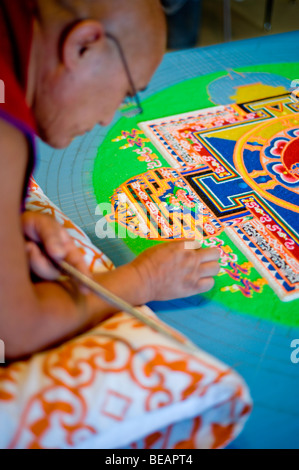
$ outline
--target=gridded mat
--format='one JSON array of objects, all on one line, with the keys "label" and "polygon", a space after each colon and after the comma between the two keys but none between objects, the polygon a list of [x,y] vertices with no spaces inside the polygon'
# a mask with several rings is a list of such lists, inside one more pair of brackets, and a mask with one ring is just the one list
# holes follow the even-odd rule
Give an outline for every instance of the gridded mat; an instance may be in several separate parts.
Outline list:
[{"label": "gridded mat", "polygon": [[[208,297],[194,297],[173,302],[153,303],[152,307],[161,318],[187,335],[203,349],[236,368],[249,385],[254,403],[253,413],[242,435],[234,442],[233,447],[248,448],[299,448],[299,415],[297,403],[299,380],[299,364],[295,347],[297,338],[299,343],[299,328],[263,319],[247,314],[244,305],[252,299],[245,300],[234,308],[230,308],[212,295]],[[149,105],[143,120],[151,120],[216,105],[244,102],[244,91],[249,85],[253,98],[257,82],[268,91],[273,88],[280,93],[282,89],[292,91],[292,81],[299,77],[298,53],[299,32],[291,33],[170,54],[166,56],[147,91],[141,97]],[[85,230],[95,244],[101,247],[117,265],[129,261],[139,249],[138,242],[136,250],[120,239],[99,240],[94,232],[101,215],[95,210],[99,201],[108,202],[113,192],[111,184],[116,188],[122,183],[129,168],[117,166],[119,178],[109,182],[107,160],[103,160],[103,187],[95,191],[95,172],[101,168],[98,163],[102,152],[106,152],[118,130],[125,128],[117,115],[109,129],[96,128],[84,137],[77,139],[65,151],[54,151],[44,145],[40,145],[40,159],[35,174],[36,179],[48,196],[76,223]],[[180,90],[190,83],[191,89],[193,80],[201,80],[201,88],[196,96],[182,97]],[[167,101],[164,114],[156,113],[163,93]],[[116,164],[111,154],[110,167],[115,174]],[[288,65],[287,73],[283,63]]]}]

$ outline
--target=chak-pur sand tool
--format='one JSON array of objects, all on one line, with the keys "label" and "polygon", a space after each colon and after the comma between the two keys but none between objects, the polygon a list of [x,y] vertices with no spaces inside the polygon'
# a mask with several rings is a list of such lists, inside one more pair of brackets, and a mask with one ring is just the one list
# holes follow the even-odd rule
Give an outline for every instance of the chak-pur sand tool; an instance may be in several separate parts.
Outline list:
[{"label": "chak-pur sand tool", "polygon": [[42,251],[52,264],[62,272],[75,280],[82,285],[86,287],[105,301],[120,311],[123,311],[131,315],[151,328],[161,334],[174,341],[179,346],[184,349],[186,353],[193,354],[199,352],[198,348],[190,341],[168,326],[163,324],[154,318],[150,317],[128,303],[82,273],[77,269],[65,261],[57,261],[52,259],[43,249]]}]

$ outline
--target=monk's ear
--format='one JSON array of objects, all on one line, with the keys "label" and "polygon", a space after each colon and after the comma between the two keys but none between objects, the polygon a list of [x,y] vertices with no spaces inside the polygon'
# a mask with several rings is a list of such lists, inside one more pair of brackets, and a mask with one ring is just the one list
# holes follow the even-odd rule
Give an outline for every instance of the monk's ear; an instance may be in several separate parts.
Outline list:
[{"label": "monk's ear", "polygon": [[85,58],[88,53],[91,57],[94,54],[98,55],[103,46],[105,35],[103,27],[101,23],[95,20],[88,20],[80,20],[70,27],[68,29],[62,36],[60,46],[60,59],[68,70],[73,70],[82,63],[82,58]]}]

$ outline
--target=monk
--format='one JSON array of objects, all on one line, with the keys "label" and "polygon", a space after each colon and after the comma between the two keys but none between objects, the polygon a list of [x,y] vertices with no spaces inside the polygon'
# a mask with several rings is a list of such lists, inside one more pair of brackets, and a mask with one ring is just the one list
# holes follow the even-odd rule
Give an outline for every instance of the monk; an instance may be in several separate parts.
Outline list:
[{"label": "monk", "polygon": [[[94,275],[89,272],[80,252],[66,231],[52,217],[25,211],[24,204],[29,178],[34,168],[36,135],[54,148],[64,148],[76,137],[93,128],[96,124],[107,125],[125,98],[146,87],[163,56],[166,40],[165,20],[159,0],[0,0],[0,81],[4,85],[5,99],[0,105],[0,211],[2,219],[0,234],[0,335],[5,344],[6,357],[10,360],[22,358],[57,344],[93,327],[115,313],[115,309],[91,293],[81,289],[72,281],[65,282],[57,281],[59,274],[42,251],[55,260],[64,259],[128,302],[136,306],[155,300],[165,300],[189,296],[207,291],[214,286],[214,277],[219,271],[219,253],[217,249],[186,250],[184,241],[166,243],[146,251],[133,261],[110,272]],[[124,65],[125,58],[128,70]]]}]

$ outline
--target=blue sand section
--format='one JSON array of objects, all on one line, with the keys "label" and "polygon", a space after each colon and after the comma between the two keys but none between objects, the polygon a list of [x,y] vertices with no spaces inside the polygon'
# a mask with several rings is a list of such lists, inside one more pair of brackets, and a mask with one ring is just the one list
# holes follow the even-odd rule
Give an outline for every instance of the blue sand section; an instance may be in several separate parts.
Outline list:
[{"label": "blue sand section", "polygon": [[235,140],[225,139],[214,137],[205,137],[205,139],[204,139],[215,151],[219,153],[219,155],[223,156],[228,163],[234,168],[233,158],[234,150],[236,145],[236,141]]},{"label": "blue sand section", "polygon": [[248,185],[244,184],[242,178],[238,177],[230,180],[218,182],[213,176],[207,176],[199,179],[200,185],[206,190],[208,190],[214,195],[210,197],[210,201],[214,201],[214,196],[217,200],[217,202],[221,204],[222,210],[224,215],[224,211],[231,210],[236,207],[236,203],[234,202],[234,198],[238,196],[246,195],[247,193],[252,191]]},{"label": "blue sand section", "polygon": [[[254,402],[253,413],[240,437],[230,446],[234,448],[299,448],[299,414],[298,409],[299,365],[291,362],[291,341],[299,336],[299,329],[287,328],[263,321],[257,321],[253,317],[229,311],[222,306],[198,296],[174,302],[156,303],[153,307],[161,318],[187,335],[203,349],[232,366],[244,377],[250,389]],[[83,137],[75,140],[65,151],[55,151],[44,145],[40,145],[40,158],[35,177],[48,196],[76,223],[87,233],[95,244],[99,246],[118,264],[126,262],[133,258],[132,252],[118,239],[100,240],[95,236],[95,225],[100,217],[94,213],[97,205],[93,192],[92,175],[94,162],[98,148],[109,130],[98,127]],[[299,32],[265,37],[198,49],[167,54],[146,92],[142,93],[142,100],[163,89],[183,81],[210,73],[263,64],[294,62],[299,61]],[[111,126],[117,122],[120,116],[116,116]]]},{"label": "blue sand section", "polygon": [[[151,95],[156,92],[185,80],[221,71],[229,72],[236,69],[249,66],[258,65],[293,62],[299,61],[299,50],[298,46],[299,36],[299,31],[294,32],[255,38],[244,41],[238,41],[181,52],[176,52],[168,54],[165,58],[144,95],[146,97]],[[214,104],[220,104],[217,100]]]},{"label": "blue sand section", "polygon": [[[216,195],[225,208],[231,206],[232,202],[229,196],[233,197],[239,195],[245,194],[251,189],[243,180],[238,178],[225,182],[217,183],[213,177],[207,177],[202,179],[207,188]],[[234,168],[233,159],[233,155],[236,142],[231,140],[212,137],[205,139],[219,154],[223,156],[228,163]],[[294,212],[286,209],[279,205],[267,200],[267,204],[274,209],[275,212],[281,215],[282,219],[286,222],[294,233],[299,233],[299,218],[294,216]],[[252,150],[246,149],[244,152],[244,161],[248,174],[255,170],[263,170],[260,160],[260,152],[257,150]],[[292,192],[278,185],[275,189],[267,191],[272,195],[282,200],[288,201],[299,207],[299,197],[297,193]],[[254,179],[257,184],[264,183],[271,179],[269,176],[260,176]]]},{"label": "blue sand section", "polygon": [[287,90],[289,90],[291,85],[291,81],[278,75],[267,73],[258,72],[244,73],[238,73],[232,70],[228,70],[228,76],[219,78],[210,84],[208,88],[208,92],[211,100],[214,104],[225,105],[236,102],[233,98],[236,93],[236,89],[239,87],[251,85],[259,83],[273,87],[283,87]]}]

